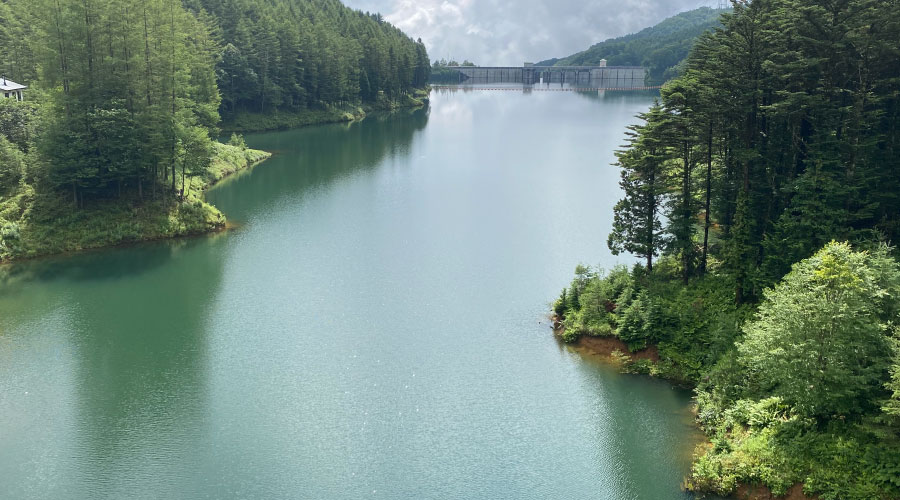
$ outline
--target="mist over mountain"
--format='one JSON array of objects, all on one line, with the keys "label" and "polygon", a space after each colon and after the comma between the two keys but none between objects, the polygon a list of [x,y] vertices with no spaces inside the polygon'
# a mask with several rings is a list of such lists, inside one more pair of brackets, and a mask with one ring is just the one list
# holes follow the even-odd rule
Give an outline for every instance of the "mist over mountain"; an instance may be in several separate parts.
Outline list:
[{"label": "mist over mountain", "polygon": [[731,9],[718,10],[707,7],[701,7],[669,18],[656,25],[642,30],[636,33],[608,40],[595,44],[588,49],[560,59],[555,58],[543,61],[537,64],[565,66],[594,65],[605,59],[609,66],[645,66],[648,70],[647,84],[656,85],[679,75],[679,67],[688,55],[695,42],[700,35],[721,25],[720,16]]},{"label": "mist over mountain", "polygon": [[574,53],[600,41],[633,33],[686,10],[717,4],[710,0],[636,0],[625,3],[611,0],[560,0],[553,2],[542,0],[347,0],[346,4],[352,8],[382,13],[386,19],[414,38],[422,38],[432,59],[468,59],[483,65],[520,65],[524,61],[540,60]]}]

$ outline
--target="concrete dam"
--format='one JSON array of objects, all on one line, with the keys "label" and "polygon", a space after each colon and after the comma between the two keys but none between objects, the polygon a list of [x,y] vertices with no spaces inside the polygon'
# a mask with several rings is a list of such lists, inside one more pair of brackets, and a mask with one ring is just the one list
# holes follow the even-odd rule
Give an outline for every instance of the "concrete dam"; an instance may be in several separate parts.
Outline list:
[{"label": "concrete dam", "polygon": [[459,76],[458,83],[473,84],[516,83],[527,85],[558,83],[562,84],[583,85],[601,88],[615,88],[624,89],[645,87],[646,68],[637,66],[535,66],[526,63],[524,66],[518,67],[453,66],[449,68],[457,72]]}]

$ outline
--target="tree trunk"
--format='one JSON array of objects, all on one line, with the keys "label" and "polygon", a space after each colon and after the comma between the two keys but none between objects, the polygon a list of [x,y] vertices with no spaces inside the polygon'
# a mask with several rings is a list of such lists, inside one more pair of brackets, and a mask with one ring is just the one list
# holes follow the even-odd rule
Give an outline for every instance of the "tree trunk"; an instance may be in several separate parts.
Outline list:
[{"label": "tree trunk", "polygon": [[129,31],[128,18],[128,11],[127,6],[123,8],[123,26],[122,33],[123,53],[125,77],[126,85],[128,89],[128,95],[127,106],[132,118],[134,118],[134,89],[132,86],[130,71],[129,56],[129,52],[127,42],[127,32]]},{"label": "tree trunk", "polygon": [[[64,95],[69,93],[68,62],[66,54],[64,41],[61,29],[60,19],[62,14],[60,0],[56,0],[56,16],[55,23],[58,39],[60,63],[60,68],[62,75]],[[66,112],[68,116],[68,101],[66,101]]]},{"label": "tree trunk", "polygon": [[[151,91],[152,81],[152,67],[150,50],[147,11],[146,4],[143,9],[144,38],[145,52],[146,78],[145,82],[146,86],[146,98],[148,107],[152,105]],[[155,186],[154,188],[154,199],[155,197]]]},{"label": "tree trunk", "polygon": [[655,246],[655,230],[656,200],[656,188],[655,184],[656,174],[655,170],[651,170],[648,181],[650,191],[647,210],[647,248],[647,269],[648,273],[652,272],[653,262],[653,257]]},{"label": "tree trunk", "polygon": [[683,144],[683,160],[684,164],[682,193],[683,199],[683,207],[684,213],[682,214],[685,233],[683,236],[686,240],[683,245],[682,251],[683,271],[683,281],[685,285],[689,285],[689,280],[692,273],[691,254],[690,250],[693,245],[692,238],[691,203],[690,204],[691,190],[691,182],[690,147],[686,140]]},{"label": "tree trunk", "polygon": [[176,194],[176,145],[177,137],[175,132],[176,112],[176,38],[174,0],[170,1],[171,33],[171,42],[172,46],[171,55],[171,77],[172,81],[171,98],[171,106],[173,133],[172,142],[172,193]]},{"label": "tree trunk", "polygon": [[86,41],[87,60],[88,70],[88,88],[92,94],[95,88],[94,81],[94,59],[93,34],[93,26],[91,18],[91,14],[92,8],[86,0],[83,0],[82,4],[84,11],[85,19]]},{"label": "tree trunk", "polygon": [[705,211],[704,232],[703,251],[700,269],[700,276],[705,275],[707,270],[709,233],[711,224],[710,220],[711,198],[712,162],[713,132],[713,123],[710,119],[707,140],[708,151],[707,152],[707,165],[705,193]]}]

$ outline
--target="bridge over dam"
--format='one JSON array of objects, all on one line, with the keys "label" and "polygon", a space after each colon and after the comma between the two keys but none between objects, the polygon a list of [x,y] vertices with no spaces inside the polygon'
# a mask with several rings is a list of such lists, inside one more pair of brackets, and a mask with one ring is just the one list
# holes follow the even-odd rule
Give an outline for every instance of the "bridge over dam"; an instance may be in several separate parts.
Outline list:
[{"label": "bridge over dam", "polygon": [[527,63],[523,66],[519,67],[452,66],[448,68],[459,73],[458,83],[475,84],[510,83],[519,83],[527,85],[554,83],[580,85],[602,88],[619,89],[644,88],[647,69],[637,66],[535,66]]}]

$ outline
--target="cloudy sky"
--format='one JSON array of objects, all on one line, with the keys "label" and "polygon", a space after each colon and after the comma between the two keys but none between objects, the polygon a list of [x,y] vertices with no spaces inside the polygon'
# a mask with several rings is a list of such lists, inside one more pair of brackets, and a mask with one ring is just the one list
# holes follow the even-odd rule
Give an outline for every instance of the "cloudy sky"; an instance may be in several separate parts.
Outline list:
[{"label": "cloudy sky", "polygon": [[676,13],[702,6],[718,5],[717,0],[343,0],[352,8],[381,13],[391,22],[413,37],[423,39],[432,59],[448,58],[467,59],[481,65],[520,65],[525,61],[537,61],[553,57],[563,57],[584,49],[596,42],[634,32],[654,24]]}]

